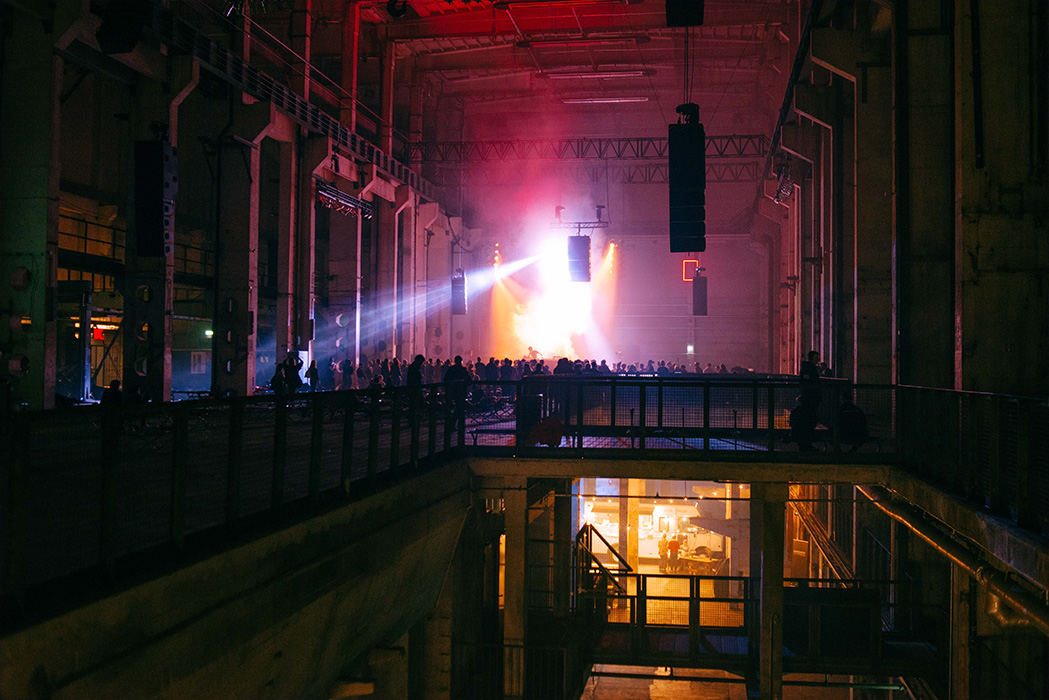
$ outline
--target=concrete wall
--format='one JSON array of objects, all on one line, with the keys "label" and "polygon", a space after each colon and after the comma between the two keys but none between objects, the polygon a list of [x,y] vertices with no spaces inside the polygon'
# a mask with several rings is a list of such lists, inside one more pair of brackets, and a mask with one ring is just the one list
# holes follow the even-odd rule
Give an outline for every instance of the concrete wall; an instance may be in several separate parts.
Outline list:
[{"label": "concrete wall", "polygon": [[333,687],[373,648],[392,645],[435,607],[470,502],[466,466],[458,463],[190,566],[59,617],[9,635],[0,642],[0,697],[216,698],[329,697]]}]

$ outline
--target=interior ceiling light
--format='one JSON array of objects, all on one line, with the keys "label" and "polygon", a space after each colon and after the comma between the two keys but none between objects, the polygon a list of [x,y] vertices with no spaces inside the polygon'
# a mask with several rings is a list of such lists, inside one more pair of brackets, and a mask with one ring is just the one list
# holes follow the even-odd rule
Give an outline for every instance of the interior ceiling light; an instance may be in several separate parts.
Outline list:
[{"label": "interior ceiling light", "polygon": [[553,48],[616,45],[631,43],[643,44],[651,40],[647,35],[621,35],[619,36],[601,36],[567,37],[555,39],[538,39],[518,41],[516,45],[521,48]]},{"label": "interior ceiling light", "polygon": [[533,6],[551,6],[558,7],[605,4],[638,4],[644,0],[496,0],[493,4],[494,9],[501,10],[505,10],[512,7]]},{"label": "interior ceiling light", "polygon": [[591,97],[587,98],[562,98],[562,104],[610,104],[647,102],[650,99],[647,97]]},{"label": "interior ceiling light", "polygon": [[643,77],[646,73],[642,70],[622,70],[618,71],[612,70],[610,71],[584,71],[562,72],[543,72],[537,73],[537,77],[542,77],[554,79],[595,79],[612,78]]}]

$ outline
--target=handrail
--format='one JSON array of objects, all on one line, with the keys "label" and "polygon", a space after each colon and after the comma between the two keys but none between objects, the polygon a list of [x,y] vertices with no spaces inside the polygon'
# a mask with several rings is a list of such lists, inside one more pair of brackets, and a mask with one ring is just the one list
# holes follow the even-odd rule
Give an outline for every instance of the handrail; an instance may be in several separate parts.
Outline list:
[{"label": "handrail", "polygon": [[628,563],[618,552],[602,534],[599,530],[590,523],[585,523],[583,528],[587,528],[598,536],[608,549],[623,565],[626,569],[627,572],[632,572],[633,570]]},{"label": "handrail", "polygon": [[615,578],[615,575],[608,568],[604,566],[591,550],[581,543],[578,543],[578,547],[584,551],[589,556],[592,563],[597,565],[597,566],[604,576],[609,579],[617,590],[624,594],[628,594],[626,590]]}]

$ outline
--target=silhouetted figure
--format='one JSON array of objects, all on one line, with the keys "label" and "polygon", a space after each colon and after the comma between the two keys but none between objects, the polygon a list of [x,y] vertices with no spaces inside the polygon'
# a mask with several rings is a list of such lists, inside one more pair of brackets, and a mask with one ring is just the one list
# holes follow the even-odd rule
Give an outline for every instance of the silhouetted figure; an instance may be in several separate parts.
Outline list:
[{"label": "silhouetted figure", "polygon": [[286,393],[291,394],[296,392],[302,385],[302,379],[299,373],[303,365],[303,360],[299,357],[297,353],[292,352],[287,355],[284,361],[283,374]]},{"label": "silhouetted figure", "polygon": [[815,431],[817,423],[817,414],[815,405],[804,394],[797,397],[795,407],[791,410],[789,418],[790,430],[790,439],[798,444],[800,451],[810,451],[814,449],[813,442],[815,438]]},{"label": "silhouetted figure", "polygon": [[839,443],[843,445],[851,445],[849,452],[855,452],[868,438],[868,429],[866,417],[863,411],[853,403],[850,392],[843,391],[839,395],[839,402],[836,419]]},{"label": "silhouetted figure", "polygon": [[447,370],[444,377],[444,381],[448,398],[453,415],[450,427],[454,428],[461,419],[465,427],[465,410],[467,393],[471,378],[469,371],[462,365],[462,357],[458,355],[454,359],[454,363]]},{"label": "silhouetted figure", "polygon": [[100,398],[100,404],[104,406],[120,406],[123,402],[123,393],[121,390],[121,384],[120,380],[113,380],[103,392]]},{"label": "silhouetted figure", "polygon": [[526,446],[547,445],[545,446],[555,447],[559,446],[564,435],[564,427],[561,421],[555,416],[549,416],[536,423],[530,430],[526,439]]},{"label": "silhouetted figure", "polygon": [[821,401],[819,381],[821,374],[819,367],[820,357],[818,351],[809,351],[805,360],[800,363],[799,372],[799,382],[801,394],[812,404],[814,408],[817,408]]},{"label": "silhouetted figure", "polygon": [[317,389],[319,384],[319,371],[316,360],[312,360],[305,373],[305,377],[309,385],[309,391],[314,393]]},{"label": "silhouetted figure", "polygon": [[411,387],[420,387],[423,383],[423,377],[422,372],[425,359],[423,355],[417,354],[411,363],[408,367],[406,377],[406,386]]}]

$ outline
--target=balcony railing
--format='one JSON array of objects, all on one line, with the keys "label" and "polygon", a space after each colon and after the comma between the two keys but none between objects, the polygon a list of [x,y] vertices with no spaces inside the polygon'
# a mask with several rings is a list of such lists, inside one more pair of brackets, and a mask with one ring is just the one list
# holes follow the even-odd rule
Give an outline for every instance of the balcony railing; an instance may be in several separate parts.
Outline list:
[{"label": "balcony railing", "polygon": [[[823,382],[813,452],[802,452],[790,439],[789,414],[800,389],[791,379],[609,377],[541,378],[515,382],[477,383],[451,397],[446,386],[213,399],[109,408],[91,406],[44,412],[8,412],[0,423],[7,450],[2,468],[3,592],[5,602],[21,603],[36,587],[90,571],[112,576],[150,552],[179,552],[198,534],[240,528],[291,507],[308,512],[449,458],[472,453],[536,457],[593,456],[842,463],[858,460],[898,464],[982,506],[1043,533],[1049,528],[1049,514],[1036,506],[1049,500],[1049,407],[1042,401],[947,391]],[[868,418],[869,438],[850,456],[835,419],[836,393],[849,391]]]}]

